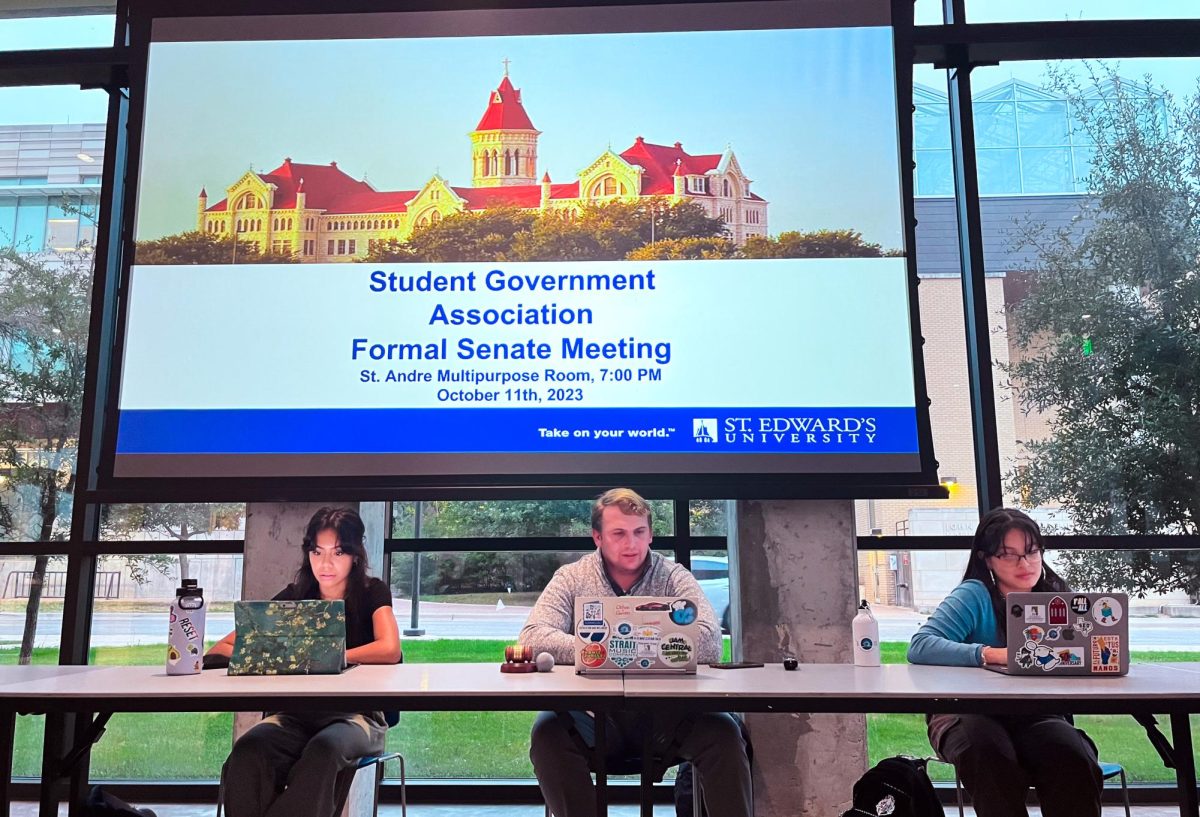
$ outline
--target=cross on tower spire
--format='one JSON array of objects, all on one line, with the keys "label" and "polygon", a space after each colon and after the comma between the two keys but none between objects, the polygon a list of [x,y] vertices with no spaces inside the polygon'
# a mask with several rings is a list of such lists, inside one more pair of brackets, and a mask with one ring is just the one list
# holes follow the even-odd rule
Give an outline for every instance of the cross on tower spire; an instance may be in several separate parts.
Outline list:
[{"label": "cross on tower spire", "polygon": [[507,77],[509,76],[509,67],[511,60],[506,57],[502,61],[504,68],[504,76]]}]

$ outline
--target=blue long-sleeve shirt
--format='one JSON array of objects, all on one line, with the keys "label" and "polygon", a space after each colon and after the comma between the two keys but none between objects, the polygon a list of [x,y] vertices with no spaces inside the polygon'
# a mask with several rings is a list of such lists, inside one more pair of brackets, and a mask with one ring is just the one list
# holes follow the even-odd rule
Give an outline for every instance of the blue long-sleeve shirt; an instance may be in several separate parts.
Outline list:
[{"label": "blue long-sleeve shirt", "polygon": [[909,646],[907,655],[909,663],[955,666],[982,666],[982,652],[985,646],[1000,647],[1004,645],[999,632],[989,592],[982,582],[973,579],[962,582],[941,603],[913,637]]}]

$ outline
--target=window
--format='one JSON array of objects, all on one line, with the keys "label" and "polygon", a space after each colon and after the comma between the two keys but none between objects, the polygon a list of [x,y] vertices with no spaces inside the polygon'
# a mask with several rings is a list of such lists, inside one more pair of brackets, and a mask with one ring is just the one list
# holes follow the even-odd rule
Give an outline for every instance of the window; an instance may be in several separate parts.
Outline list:
[{"label": "window", "polygon": [[948,102],[945,92],[929,86],[935,82],[944,82],[944,73],[918,67],[914,74],[913,105],[913,121],[915,172],[915,191],[918,196],[950,196],[954,194]]},{"label": "window", "polygon": [[258,199],[253,193],[247,192],[239,200],[237,207],[238,210],[253,209],[259,207]]},{"label": "window", "polygon": [[[63,48],[98,47],[112,46],[114,39],[115,16],[110,14],[65,16],[37,16],[0,19],[0,51]],[[16,13],[21,14],[20,6]],[[54,7],[46,4],[47,9]]]},{"label": "window", "polygon": [[[1171,401],[1145,401],[1137,395],[1176,392],[1179,375],[1195,367],[1194,355],[1162,341],[1183,331],[1176,294],[1195,273],[1195,258],[1189,251],[1178,257],[1174,242],[1178,223],[1169,202],[1178,200],[1190,209],[1198,204],[1195,189],[1175,181],[1197,154],[1188,134],[1200,124],[1191,100],[1200,76],[1200,58],[1140,60],[1133,78],[1126,64],[1024,63],[980,69],[978,77],[1009,76],[1001,86],[1011,95],[1020,157],[1010,174],[1020,172],[1024,191],[1055,188],[1060,195],[1036,203],[1028,199],[995,199],[985,211],[984,247],[990,273],[1003,276],[1004,331],[991,337],[996,382],[1011,383],[1011,402],[997,406],[999,422],[1007,423],[1014,434],[1002,464],[1006,496],[1055,532],[1075,534],[1193,533],[1193,516],[1180,510],[1176,489],[1194,479],[1200,468],[1179,446],[1174,427],[1190,415]],[[1129,191],[1155,190],[1147,206],[1133,205]],[[1035,239],[1061,229],[1068,240],[1057,244]],[[1175,562],[1165,555],[1159,564],[1167,575]],[[1081,462],[1087,462],[1087,479],[1077,476]],[[1140,236],[1168,236],[1141,243]]]},{"label": "window", "polygon": [[334,255],[335,251],[335,243],[333,239],[328,240],[327,255]]},{"label": "window", "polygon": [[966,0],[967,20],[972,23],[1123,19],[1185,19],[1200,16],[1200,11],[1192,0],[1159,0],[1153,3],[1133,4],[1119,0],[1014,0]]},{"label": "window", "polygon": [[16,200],[16,223],[13,235],[13,243],[17,248],[31,252],[41,251],[46,245],[46,235],[48,199],[44,197],[21,197]]},{"label": "window", "polygon": [[348,242],[348,254],[352,255],[356,254],[356,240],[351,238]]},{"label": "window", "polygon": [[723,179],[722,181],[723,197],[731,197],[732,193],[730,181],[727,179]]},{"label": "window", "polygon": [[337,243],[337,255],[344,255],[346,252],[346,240],[340,238]]}]

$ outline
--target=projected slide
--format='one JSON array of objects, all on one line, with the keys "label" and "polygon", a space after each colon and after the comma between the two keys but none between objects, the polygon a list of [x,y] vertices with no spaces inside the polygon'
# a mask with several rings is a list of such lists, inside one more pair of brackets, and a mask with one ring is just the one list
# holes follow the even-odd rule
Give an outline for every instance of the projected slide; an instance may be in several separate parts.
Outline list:
[{"label": "projected slide", "polygon": [[156,21],[149,57],[135,236],[120,384],[115,476],[325,476],[637,473],[916,474],[922,465],[901,196],[893,44],[886,2],[695,7],[563,10],[545,14],[456,12],[409,14]]}]

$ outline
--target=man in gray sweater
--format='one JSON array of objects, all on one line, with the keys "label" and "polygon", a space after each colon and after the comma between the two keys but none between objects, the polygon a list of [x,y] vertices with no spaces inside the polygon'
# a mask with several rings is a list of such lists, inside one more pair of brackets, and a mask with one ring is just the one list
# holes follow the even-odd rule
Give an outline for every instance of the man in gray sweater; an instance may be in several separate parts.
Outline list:
[{"label": "man in gray sweater", "polygon": [[[574,664],[574,613],[576,596],[676,596],[697,600],[699,633],[697,656],[700,662],[720,661],[722,649],[720,626],[696,579],[687,569],[650,551],[652,536],[651,510],[645,500],[630,489],[618,488],[599,496],[592,508],[591,525],[597,550],[557,571],[534,606],[519,638],[536,653],[550,652],[558,664]],[[671,752],[669,761],[690,760],[698,771],[707,811],[715,817],[750,817],[752,810],[751,775],[746,743],[737,720],[725,713],[698,713],[686,716],[629,712],[610,715],[607,724],[607,755],[614,760],[640,755],[647,729],[652,729],[655,753]],[[530,756],[544,797],[555,817],[595,817],[595,797],[590,776],[589,754],[579,742],[594,746],[594,721],[589,712],[541,713],[533,725]]]}]

